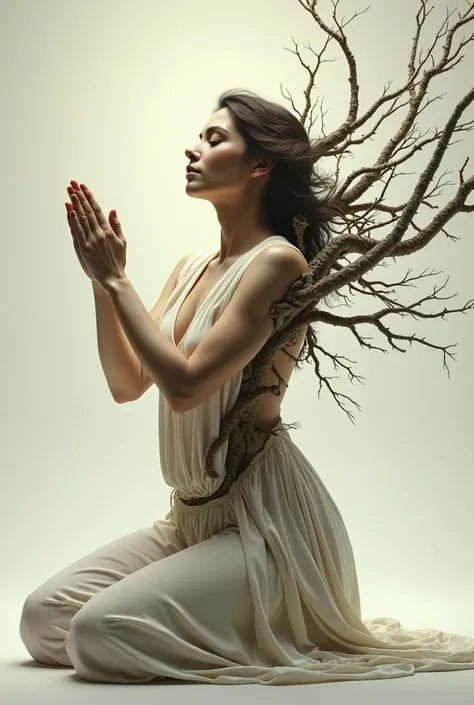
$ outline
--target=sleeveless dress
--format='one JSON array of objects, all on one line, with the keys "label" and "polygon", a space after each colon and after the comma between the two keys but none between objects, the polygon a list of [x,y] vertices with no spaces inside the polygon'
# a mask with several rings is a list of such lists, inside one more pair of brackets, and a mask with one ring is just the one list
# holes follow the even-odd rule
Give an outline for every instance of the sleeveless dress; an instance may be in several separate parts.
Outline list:
[{"label": "sleeveless dress", "polygon": [[[340,680],[362,680],[410,676],[416,671],[444,671],[474,668],[474,638],[427,629],[408,631],[394,618],[362,619],[357,575],[351,543],[340,512],[314,467],[297,447],[281,420],[264,446],[225,495],[198,506],[188,506],[183,500],[210,496],[222,481],[226,462],[227,442],[219,450],[214,461],[215,478],[204,471],[208,447],[219,436],[220,421],[232,408],[238,398],[243,372],[239,372],[202,404],[184,413],[175,414],[160,392],[159,421],[159,447],[162,472],[166,484],[172,487],[170,511],[164,520],[188,547],[229,529],[239,532],[253,604],[253,624],[232,632],[237,660],[217,669],[208,678],[201,673],[199,680],[222,684],[260,683],[265,684],[313,683]],[[236,260],[201,303],[188,330],[177,347],[184,353],[194,350],[224,310],[249,264],[265,249],[275,244],[296,248],[283,237],[273,235]],[[159,327],[175,345],[174,330],[178,311],[190,290],[216,253],[193,253],[181,271],[177,285],[162,314]],[[225,604],[217,606],[226,622]],[[192,640],[192,624],[186,637]],[[212,643],[212,629],[207,642]]]}]

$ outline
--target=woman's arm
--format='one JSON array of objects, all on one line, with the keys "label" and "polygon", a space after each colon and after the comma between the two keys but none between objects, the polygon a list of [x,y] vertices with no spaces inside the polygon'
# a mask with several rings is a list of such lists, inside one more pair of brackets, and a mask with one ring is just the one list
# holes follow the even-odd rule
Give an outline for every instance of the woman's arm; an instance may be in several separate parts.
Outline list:
[{"label": "woman's arm", "polygon": [[[93,283],[96,317],[97,343],[101,365],[109,388],[115,401],[119,403],[126,403],[140,398],[154,382],[143,366],[126,336],[108,292],[104,291],[101,285]],[[157,302],[149,313],[156,326],[165,306],[176,285],[180,273],[189,254],[186,254],[177,264],[168,279]]]}]

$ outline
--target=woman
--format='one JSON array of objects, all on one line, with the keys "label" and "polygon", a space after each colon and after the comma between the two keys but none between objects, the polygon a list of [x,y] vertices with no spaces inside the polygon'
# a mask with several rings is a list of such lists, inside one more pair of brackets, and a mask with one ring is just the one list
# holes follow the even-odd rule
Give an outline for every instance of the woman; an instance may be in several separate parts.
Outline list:
[{"label": "woman", "polygon": [[[124,403],[138,398],[155,382],[160,390],[160,458],[164,480],[173,488],[171,509],[166,518],[103,547],[55,575],[26,599],[20,625],[21,638],[32,657],[43,664],[73,666],[84,680],[113,683],[146,683],[160,677],[223,684],[282,684],[398,677],[418,671],[474,668],[474,640],[429,630],[407,633],[394,619],[361,620],[358,584],[352,548],[341,515],[314,468],[294,444],[279,414],[284,395],[264,395],[253,410],[254,444],[245,436],[238,459],[225,442],[215,455],[212,469],[205,464],[209,447],[218,436],[221,421],[235,406],[247,367],[274,331],[269,310],[308,269],[308,263],[328,240],[337,211],[329,196],[320,195],[327,185],[314,169],[314,151],[304,127],[288,110],[248,92],[223,93],[196,146],[185,151],[191,168],[186,189],[189,196],[212,202],[222,230],[219,251],[186,255],[177,265],[150,316],[161,331],[155,334],[162,353],[155,367],[144,352],[141,361],[133,350],[142,349],[128,326],[107,343],[98,331],[101,359],[114,399]],[[277,353],[267,385],[287,384],[310,329],[304,329],[286,352]],[[95,281],[97,311],[103,306],[120,308],[115,288]],[[74,181],[70,194],[76,209],[87,208],[86,197]],[[304,235],[294,227],[294,216],[304,216]],[[69,219],[73,234],[78,221]],[[83,257],[83,269],[93,278]]]}]

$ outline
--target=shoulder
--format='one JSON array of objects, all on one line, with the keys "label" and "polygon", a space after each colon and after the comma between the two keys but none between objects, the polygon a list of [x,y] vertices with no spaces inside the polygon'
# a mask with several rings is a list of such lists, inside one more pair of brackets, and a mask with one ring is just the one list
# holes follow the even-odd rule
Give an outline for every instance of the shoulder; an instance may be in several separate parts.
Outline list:
[{"label": "shoulder", "polygon": [[191,252],[184,255],[180,259],[175,266],[170,276],[176,280],[177,280],[183,269],[186,265],[193,257],[194,253]]},{"label": "shoulder", "polygon": [[177,264],[173,273],[175,278],[175,283],[177,283],[182,277],[186,275],[190,267],[192,267],[193,263],[201,259],[204,253],[195,252],[191,252],[186,254],[181,258]]},{"label": "shoulder", "polygon": [[251,308],[255,314],[260,307],[264,311],[268,311],[268,306],[277,301],[282,300],[292,284],[309,271],[309,266],[302,254],[294,248],[285,245],[275,244],[268,247],[257,255],[248,266],[244,272],[233,297],[233,308],[244,307],[248,312]]},{"label": "shoulder", "polygon": [[275,244],[268,247],[256,257],[257,261],[261,257],[261,262],[270,266],[287,268],[292,271],[304,273],[309,271],[309,267],[308,263],[300,251],[290,244]]},{"label": "shoulder", "polygon": [[302,253],[297,250],[293,247],[282,244],[275,244],[267,247],[254,258],[247,268],[242,278],[242,283],[261,280],[265,287],[275,283],[277,290],[279,287],[277,283],[289,285],[304,274],[309,272],[309,267],[307,262]]}]

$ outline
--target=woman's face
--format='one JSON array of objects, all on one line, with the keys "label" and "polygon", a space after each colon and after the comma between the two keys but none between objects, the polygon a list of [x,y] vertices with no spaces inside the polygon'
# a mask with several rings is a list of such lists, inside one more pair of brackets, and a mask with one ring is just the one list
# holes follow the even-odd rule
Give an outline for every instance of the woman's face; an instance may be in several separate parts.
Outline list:
[{"label": "woman's face", "polygon": [[250,177],[253,170],[252,166],[256,161],[245,158],[245,142],[233,125],[228,109],[223,108],[212,115],[205,126],[198,144],[185,150],[185,154],[191,166],[199,171],[186,178],[186,193],[191,196],[205,199],[217,204],[225,202],[231,197],[242,193],[250,181],[255,181]]}]

